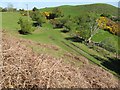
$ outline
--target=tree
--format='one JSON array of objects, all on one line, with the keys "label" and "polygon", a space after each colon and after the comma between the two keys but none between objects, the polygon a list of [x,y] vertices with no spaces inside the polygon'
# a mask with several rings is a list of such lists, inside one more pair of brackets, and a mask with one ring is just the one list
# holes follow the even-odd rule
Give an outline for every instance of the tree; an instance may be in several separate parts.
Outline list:
[{"label": "tree", "polygon": [[32,12],[34,11],[30,12],[30,17],[31,17],[33,21],[37,21],[38,17],[39,18],[38,14],[39,16],[39,12],[37,11]]},{"label": "tree", "polygon": [[74,17],[74,23],[76,23],[76,28],[74,32],[77,36],[84,39],[84,40],[89,42],[90,43],[93,36],[97,33],[99,29],[98,26],[97,21],[96,21],[98,16],[95,14],[87,13],[83,16],[80,16]]},{"label": "tree", "polygon": [[88,16],[88,20],[87,21],[90,32],[90,37],[88,38],[88,42],[91,42],[92,37],[97,33],[99,29],[97,20],[98,16],[95,14],[89,14]]},{"label": "tree", "polygon": [[26,19],[20,18],[18,22],[19,25],[20,23],[21,30],[19,31],[21,35],[22,34],[31,34],[34,30],[32,27],[32,23]]},{"label": "tree", "polygon": [[37,11],[39,10],[35,7],[31,10],[33,11]]},{"label": "tree", "polygon": [[42,25],[42,24],[46,22],[45,16],[41,13],[38,11],[33,11],[30,13],[30,17],[31,17],[33,21],[36,21],[41,27]]},{"label": "tree", "polygon": [[53,27],[56,28],[62,28],[66,26],[64,25],[68,22],[68,18],[64,17],[60,17],[62,18],[58,18],[50,20],[51,24],[53,24]]},{"label": "tree", "polygon": [[42,24],[46,22],[44,15],[41,14],[41,12],[38,16],[38,17],[37,21],[40,26],[42,26]]},{"label": "tree", "polygon": [[3,12],[7,12],[7,8],[3,8],[2,11]]},{"label": "tree", "polygon": [[57,7],[53,9],[52,12],[52,13],[55,17],[54,18],[62,17],[63,15],[61,9],[58,7]]},{"label": "tree", "polygon": [[90,36],[90,29],[89,31],[85,24],[83,25],[82,25],[76,28],[75,35],[76,33],[77,37],[81,38],[85,41],[89,41],[88,40]]},{"label": "tree", "polygon": [[23,9],[19,9],[19,11],[26,11]]}]

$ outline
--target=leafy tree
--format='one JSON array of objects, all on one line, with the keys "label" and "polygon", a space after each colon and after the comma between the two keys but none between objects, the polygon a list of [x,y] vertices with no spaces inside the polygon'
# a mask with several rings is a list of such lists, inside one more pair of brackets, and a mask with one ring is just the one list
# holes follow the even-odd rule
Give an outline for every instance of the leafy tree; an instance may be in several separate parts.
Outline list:
[{"label": "leafy tree", "polygon": [[45,16],[40,13],[38,16],[39,18],[38,17],[37,21],[40,26],[42,26],[42,24],[46,22]]},{"label": "leafy tree", "polygon": [[54,18],[62,17],[63,15],[61,9],[58,7],[57,7],[53,9],[52,13],[54,16]]},{"label": "leafy tree", "polygon": [[19,11],[26,11],[23,9],[19,9]]},{"label": "leafy tree", "polygon": [[39,16],[39,12],[37,11],[32,12],[34,11],[30,12],[30,17],[31,17],[33,21],[37,21],[38,17],[39,18],[38,14]]},{"label": "leafy tree", "polygon": [[24,16],[25,16],[29,15],[26,13],[28,12],[23,9],[19,9],[20,14]]},{"label": "leafy tree", "polygon": [[31,10],[33,11],[37,11],[39,10],[35,7]]},{"label": "leafy tree", "polygon": [[60,19],[54,19],[50,20],[50,21],[53,26],[53,28],[63,28],[64,25]]},{"label": "leafy tree", "polygon": [[2,11],[3,12],[7,12],[7,8],[3,8]]},{"label": "leafy tree", "polygon": [[21,30],[19,32],[22,34],[31,34],[34,30],[32,27],[32,23],[26,19],[20,18],[18,22],[19,25],[20,23]]},{"label": "leafy tree", "polygon": [[84,39],[86,41],[89,39],[90,35],[90,31],[87,26],[88,25],[84,23],[82,24],[76,28],[75,33],[78,37]]},{"label": "leafy tree", "polygon": [[90,14],[84,14],[86,15],[82,16],[75,17],[74,21],[77,25],[75,32],[77,36],[81,37],[82,38],[86,41],[91,42],[91,38],[97,33],[99,29],[96,21],[97,19],[96,15],[92,14],[88,13]]},{"label": "leafy tree", "polygon": [[41,13],[38,11],[34,11],[30,13],[30,17],[31,17],[33,21],[36,21],[41,27],[42,25],[42,24],[46,22],[45,16]]},{"label": "leafy tree", "polygon": [[67,21],[64,26],[64,29],[68,30],[66,31],[71,31],[71,32],[75,30],[76,26],[76,24],[72,21]]},{"label": "leafy tree", "polygon": [[64,17],[59,18],[50,20],[52,25],[53,25],[54,28],[62,28],[66,26],[64,25],[68,22],[68,18]]}]

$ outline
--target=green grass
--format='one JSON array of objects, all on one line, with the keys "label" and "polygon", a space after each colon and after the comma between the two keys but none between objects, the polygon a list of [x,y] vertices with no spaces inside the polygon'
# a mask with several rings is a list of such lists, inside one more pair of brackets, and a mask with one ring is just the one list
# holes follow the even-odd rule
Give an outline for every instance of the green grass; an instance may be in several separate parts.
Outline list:
[{"label": "green grass", "polygon": [[[86,14],[84,13],[89,13],[89,12],[101,14],[104,13],[116,16],[118,15],[118,9],[115,7],[111,5],[107,4],[98,3],[96,4],[92,4],[84,5],[70,6],[69,5],[59,6],[62,11],[63,12],[65,16],[71,15],[72,16],[77,16],[81,15],[82,16]],[[55,7],[51,8],[44,8],[39,10],[43,12],[46,11],[51,12],[54,8]]]},{"label": "green grass", "polygon": [[113,37],[111,38],[115,39],[116,42],[119,37],[117,37],[117,36],[112,34],[107,31],[102,30],[98,30],[100,31],[92,38],[93,41],[100,42],[104,40],[106,38]]},{"label": "green grass", "polygon": [[98,30],[100,31],[92,38],[93,41],[98,42],[104,41],[105,39],[110,38],[113,43],[114,43],[116,47],[115,47],[118,51],[120,48],[118,42],[120,39],[120,37],[117,36],[112,34],[107,31],[102,30]]},{"label": "green grass", "polygon": [[6,12],[2,13],[2,28],[10,30],[13,30],[20,29],[19,25],[17,23],[18,21],[21,16],[19,13],[20,12]]}]

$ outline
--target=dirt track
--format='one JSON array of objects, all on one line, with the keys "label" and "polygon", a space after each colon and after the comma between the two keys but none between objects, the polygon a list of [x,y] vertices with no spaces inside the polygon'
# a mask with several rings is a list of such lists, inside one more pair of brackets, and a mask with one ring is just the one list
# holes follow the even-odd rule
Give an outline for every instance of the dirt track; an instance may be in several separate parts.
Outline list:
[{"label": "dirt track", "polygon": [[[2,40],[3,40],[2,44],[3,50],[2,48],[3,59],[2,57],[3,65],[2,70],[0,74],[0,85],[2,88],[5,87],[13,88],[20,87],[24,88],[27,87],[34,87],[53,88],[64,88],[64,87],[68,88],[72,87],[79,88],[113,88],[118,87],[118,81],[113,75],[99,67],[94,65],[89,64],[88,60],[81,56],[82,57],[78,59],[84,64],[80,66],[82,67],[77,67],[69,63],[62,62],[64,58],[55,58],[47,54],[37,54],[32,51],[32,49],[26,46],[26,42],[28,46],[28,44],[32,44],[37,45],[37,44],[31,41],[29,41],[21,39],[16,38],[9,35],[4,32]],[[42,45],[43,47],[45,46],[45,48],[49,47],[52,49],[52,47],[54,48],[54,46],[50,46]],[[55,48],[57,50],[58,50],[56,46]]]}]

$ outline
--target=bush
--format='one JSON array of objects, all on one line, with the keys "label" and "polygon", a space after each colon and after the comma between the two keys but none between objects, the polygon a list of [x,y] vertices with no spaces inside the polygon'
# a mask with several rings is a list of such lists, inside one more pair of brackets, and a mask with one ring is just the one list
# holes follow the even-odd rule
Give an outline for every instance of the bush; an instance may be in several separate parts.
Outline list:
[{"label": "bush", "polygon": [[42,24],[46,22],[45,16],[40,13],[38,17],[37,21],[40,26],[42,26]]},{"label": "bush", "polygon": [[101,17],[96,21],[98,22],[98,26],[102,29],[106,30],[113,34],[120,36],[119,26],[120,24],[113,21],[106,17]]},{"label": "bush", "polygon": [[7,12],[7,8],[3,8],[2,11],[3,12]]},{"label": "bush", "polygon": [[62,17],[63,15],[63,14],[60,8],[56,7],[57,8],[54,8],[51,14],[53,14],[54,18]]},{"label": "bush", "polygon": [[21,35],[22,34],[31,34],[34,30],[32,27],[32,23],[26,19],[20,18],[18,22],[19,25],[20,23],[21,30],[19,31]]},{"label": "bush", "polygon": [[61,18],[57,19],[54,19],[50,20],[50,21],[53,26],[53,28],[63,28],[65,23],[67,22],[65,21]]},{"label": "bush", "polygon": [[39,10],[35,7],[31,10],[33,11],[37,11]]},{"label": "bush", "polygon": [[32,19],[32,20],[37,22],[38,24],[38,25],[42,26],[42,24],[46,22],[46,19],[44,15],[38,11],[32,11],[31,13],[30,11],[30,16]]}]

